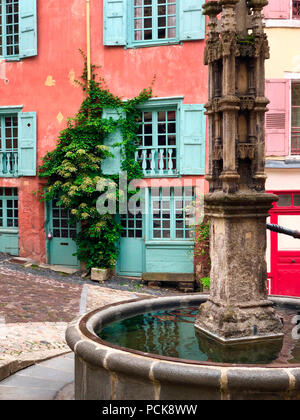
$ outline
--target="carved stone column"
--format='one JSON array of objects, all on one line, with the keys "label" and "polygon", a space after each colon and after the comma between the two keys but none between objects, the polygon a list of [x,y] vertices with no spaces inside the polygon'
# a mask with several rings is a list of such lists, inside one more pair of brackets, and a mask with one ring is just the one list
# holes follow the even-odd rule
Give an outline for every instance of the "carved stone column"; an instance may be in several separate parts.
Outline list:
[{"label": "carved stone column", "polygon": [[[264,71],[264,62],[269,52],[267,39],[263,29],[262,8],[267,4],[267,0],[222,0],[206,2],[203,9],[213,22],[205,53],[205,63],[209,65],[209,100],[206,106],[209,119],[210,171],[208,178],[210,185],[210,191],[205,200],[205,211],[210,220],[211,238],[211,293],[208,302],[201,306],[195,325],[197,329],[225,342],[275,338],[282,338],[282,325],[267,297],[266,236],[266,219],[273,202],[277,200],[276,196],[265,193],[265,141],[264,122],[267,102],[264,93],[265,78]],[[219,76],[222,81],[221,97],[216,84]],[[216,25],[216,17],[222,8],[222,19]]]}]

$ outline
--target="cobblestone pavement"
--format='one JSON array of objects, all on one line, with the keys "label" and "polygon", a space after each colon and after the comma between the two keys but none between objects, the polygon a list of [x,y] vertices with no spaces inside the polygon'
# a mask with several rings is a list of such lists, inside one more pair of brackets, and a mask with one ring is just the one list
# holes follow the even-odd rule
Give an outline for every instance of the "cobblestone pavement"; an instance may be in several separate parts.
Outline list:
[{"label": "cobblestone pavement", "polygon": [[[59,276],[44,272],[33,273],[26,269],[20,269],[0,260],[0,369],[9,363],[16,362],[13,367],[13,371],[29,365],[28,361],[37,361],[65,353],[70,350],[65,341],[65,331],[69,322],[80,314],[114,302],[131,299],[139,296],[139,293],[133,293],[134,290],[120,290],[104,287],[90,281],[85,281],[77,276]],[[0,374],[0,381],[6,376]]]}]

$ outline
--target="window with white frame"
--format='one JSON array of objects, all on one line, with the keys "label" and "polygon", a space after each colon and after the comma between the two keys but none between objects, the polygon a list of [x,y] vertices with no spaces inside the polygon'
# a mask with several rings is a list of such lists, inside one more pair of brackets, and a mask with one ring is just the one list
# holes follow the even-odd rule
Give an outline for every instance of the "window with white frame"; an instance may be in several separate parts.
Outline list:
[{"label": "window with white frame", "polygon": [[177,35],[177,7],[176,0],[134,0],[133,7],[133,37],[135,42],[148,40],[152,41],[167,40],[175,40]]},{"label": "window with white frame", "polygon": [[37,55],[37,23],[36,0],[0,0],[0,57],[10,60],[17,60],[21,58],[30,57]]},{"label": "window with white frame", "polygon": [[173,175],[177,173],[177,110],[170,108],[151,111],[147,111],[141,112],[140,117],[138,121],[139,125],[138,138],[138,149],[136,155],[136,160],[140,162],[142,168],[145,175]]},{"label": "window with white frame", "polygon": [[202,13],[203,0],[104,0],[103,26],[104,30],[104,45],[111,46],[124,46],[128,48],[135,48],[145,46],[152,46],[176,43],[183,41],[197,40],[204,39],[205,35],[205,18]]},{"label": "window with white frame", "polygon": [[35,112],[21,112],[23,107],[0,107],[0,177],[5,177],[36,176],[36,130],[37,120]]},{"label": "window with white frame", "polygon": [[[138,114],[137,122],[135,155],[132,156],[140,165],[145,177],[175,177],[179,175],[205,175],[206,129],[206,120],[204,104],[183,104],[183,97],[171,97],[169,98],[153,98],[137,108]],[[118,145],[122,140],[122,134],[119,130],[105,139],[105,143],[110,149],[114,155],[107,166],[102,166],[103,173],[116,174],[121,170],[121,151]],[[103,114],[105,118],[119,119],[122,114],[106,108]]]},{"label": "window with white frame", "polygon": [[0,176],[18,176],[18,139],[19,135],[18,120],[18,114],[13,114],[11,115],[0,115]]},{"label": "window with white frame", "polygon": [[18,228],[18,192],[17,188],[0,188],[0,228]]},{"label": "window with white frame", "polygon": [[193,188],[151,188],[151,225],[150,240],[190,240],[194,237],[189,222],[190,213],[193,205],[194,195]]},{"label": "window with white frame", "polygon": [[0,56],[15,56],[19,55],[19,0],[2,0],[0,3]]}]

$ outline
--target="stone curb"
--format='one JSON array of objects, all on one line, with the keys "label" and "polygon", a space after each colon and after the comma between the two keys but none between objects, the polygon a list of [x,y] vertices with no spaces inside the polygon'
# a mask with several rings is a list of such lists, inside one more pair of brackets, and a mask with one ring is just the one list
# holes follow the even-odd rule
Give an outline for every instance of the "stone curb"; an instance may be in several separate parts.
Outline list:
[{"label": "stone curb", "polygon": [[0,381],[3,381],[5,379],[21,370],[34,365],[38,363],[46,361],[50,359],[70,353],[71,352],[65,349],[61,351],[56,350],[49,352],[50,351],[39,352],[35,352],[35,354],[22,356],[17,359],[0,360]]}]

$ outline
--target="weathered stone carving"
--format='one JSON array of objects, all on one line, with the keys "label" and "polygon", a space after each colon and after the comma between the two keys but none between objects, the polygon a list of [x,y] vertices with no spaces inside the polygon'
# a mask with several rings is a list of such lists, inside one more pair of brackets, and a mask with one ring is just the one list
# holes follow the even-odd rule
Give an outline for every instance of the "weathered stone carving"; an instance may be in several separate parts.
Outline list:
[{"label": "weathered stone carving", "polygon": [[276,196],[265,193],[265,137],[264,124],[268,101],[265,94],[264,60],[270,56],[267,38],[264,32],[262,8],[267,4],[267,0],[221,0],[207,2],[203,7],[204,13],[210,17],[209,31],[205,54],[205,62],[209,68],[209,97],[206,106],[209,124],[209,172],[207,176],[210,192],[206,197],[205,208],[211,227],[211,294],[208,302],[201,306],[196,323],[197,328],[223,341],[281,337],[282,326],[271,304],[267,298],[267,272],[265,256],[266,250],[266,218],[273,202],[277,200]]}]

